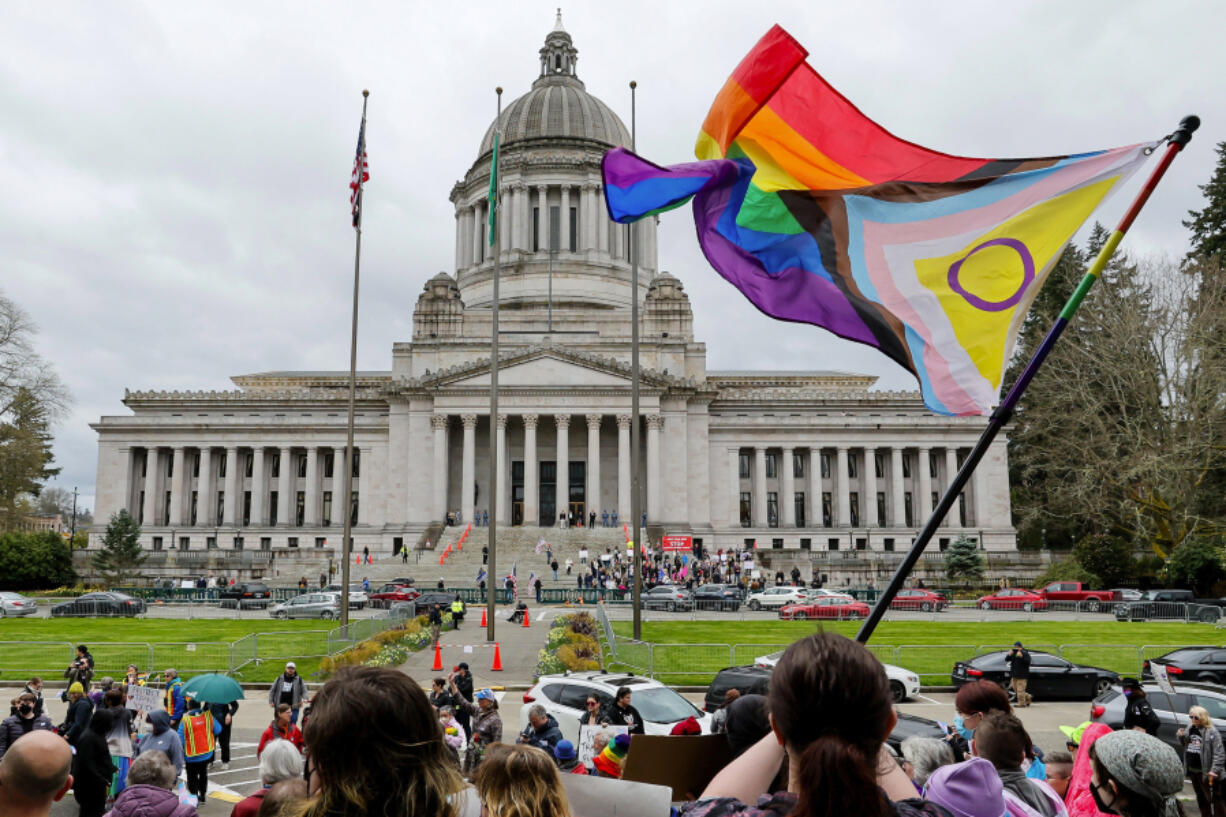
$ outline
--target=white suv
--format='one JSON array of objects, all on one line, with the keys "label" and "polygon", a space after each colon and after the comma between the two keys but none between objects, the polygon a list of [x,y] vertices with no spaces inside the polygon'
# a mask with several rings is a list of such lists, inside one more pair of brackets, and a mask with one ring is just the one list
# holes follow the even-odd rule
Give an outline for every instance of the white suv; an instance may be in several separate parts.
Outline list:
[{"label": "white suv", "polygon": [[771,609],[779,609],[787,604],[804,602],[806,595],[806,589],[798,587],[786,586],[782,587],[774,587],[749,595],[746,603],[750,610]]},{"label": "white suv", "polygon": [[[894,702],[899,703],[919,695],[920,691],[920,680],[918,675],[904,668],[882,662],[885,670]],[[755,659],[754,666],[763,669],[773,669],[781,658],[784,651],[779,651]]]},{"label": "white suv", "polygon": [[637,709],[644,720],[645,734],[668,735],[675,724],[692,716],[698,721],[704,734],[710,733],[710,716],[669,687],[655,680],[639,676],[588,671],[583,672],[541,676],[535,685],[523,694],[523,706],[520,711],[520,731],[527,729],[530,704],[541,704],[557,721],[564,738],[578,745],[579,735],[579,719],[585,713],[587,696],[595,694],[605,709],[612,705],[617,689],[624,686],[631,690],[631,705]]}]

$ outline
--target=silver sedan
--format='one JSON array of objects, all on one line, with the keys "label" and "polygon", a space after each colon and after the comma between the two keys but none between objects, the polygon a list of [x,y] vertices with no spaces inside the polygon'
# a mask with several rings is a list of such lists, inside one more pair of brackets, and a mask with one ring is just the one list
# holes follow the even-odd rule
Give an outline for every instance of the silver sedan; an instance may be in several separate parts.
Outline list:
[{"label": "silver sedan", "polygon": [[316,592],[301,595],[270,607],[270,615],[277,619],[306,618],[318,618],[328,620],[340,617],[341,609],[340,595],[335,593]]},{"label": "silver sedan", "polygon": [[36,600],[25,597],[17,592],[0,592],[0,617],[32,615],[37,614],[38,606]]}]

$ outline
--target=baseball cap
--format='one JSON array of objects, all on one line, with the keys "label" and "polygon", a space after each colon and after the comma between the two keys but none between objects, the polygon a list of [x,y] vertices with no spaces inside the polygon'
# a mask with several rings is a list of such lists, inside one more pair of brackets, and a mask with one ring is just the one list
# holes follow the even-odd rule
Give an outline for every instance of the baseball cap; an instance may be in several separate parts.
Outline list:
[{"label": "baseball cap", "polygon": [[1020,640],[1014,642],[1014,646],[1022,646],[1022,642],[1020,642]]},{"label": "baseball cap", "polygon": [[285,667],[288,668],[292,668],[296,669],[296,663],[292,661],[290,661],[286,663]]},{"label": "baseball cap", "polygon": [[477,700],[486,699],[496,703],[496,698],[491,689],[483,688],[475,693],[474,698]]}]

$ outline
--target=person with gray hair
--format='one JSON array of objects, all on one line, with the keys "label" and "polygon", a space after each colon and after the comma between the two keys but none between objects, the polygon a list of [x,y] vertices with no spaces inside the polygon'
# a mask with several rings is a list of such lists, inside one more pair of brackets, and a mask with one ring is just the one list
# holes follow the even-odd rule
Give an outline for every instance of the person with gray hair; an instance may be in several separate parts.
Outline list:
[{"label": "person with gray hair", "polygon": [[260,757],[259,764],[260,776],[263,788],[236,804],[230,817],[254,817],[259,811],[263,801],[273,786],[283,780],[302,779],[304,764],[303,758],[297,747],[290,740],[278,739],[268,743]]},{"label": "person with gray hair", "polygon": [[557,721],[539,704],[535,704],[528,709],[528,718],[529,724],[518,738],[517,743],[534,746],[544,750],[552,755],[554,747],[563,737]]},{"label": "person with gray hair", "polygon": [[914,736],[903,740],[900,747],[903,758],[912,766],[912,779],[920,787],[924,786],[932,773],[942,766],[951,764],[955,762],[953,751],[949,744],[942,739]]},{"label": "person with gray hair", "polygon": [[152,814],[161,817],[197,817],[196,807],[180,802],[175,790],[177,778],[176,769],[163,751],[150,751],[138,756],[129,769],[126,788],[118,796],[109,817],[145,817]]}]

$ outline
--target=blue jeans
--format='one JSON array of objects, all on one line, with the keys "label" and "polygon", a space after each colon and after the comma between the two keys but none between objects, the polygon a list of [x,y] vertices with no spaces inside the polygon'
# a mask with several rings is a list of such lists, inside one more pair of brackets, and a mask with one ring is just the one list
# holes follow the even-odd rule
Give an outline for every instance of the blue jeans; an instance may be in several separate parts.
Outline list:
[{"label": "blue jeans", "polygon": [[291,711],[291,725],[297,725],[300,709],[298,708],[292,708]]}]

